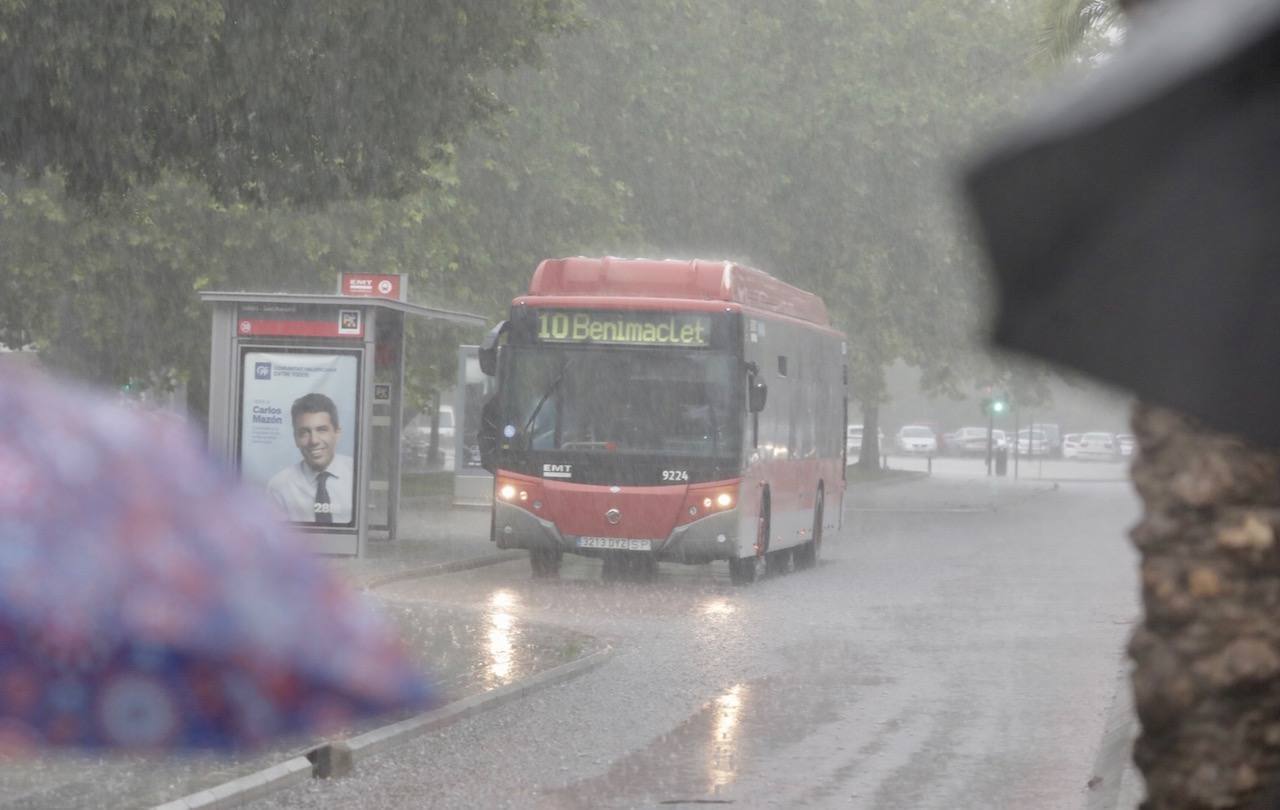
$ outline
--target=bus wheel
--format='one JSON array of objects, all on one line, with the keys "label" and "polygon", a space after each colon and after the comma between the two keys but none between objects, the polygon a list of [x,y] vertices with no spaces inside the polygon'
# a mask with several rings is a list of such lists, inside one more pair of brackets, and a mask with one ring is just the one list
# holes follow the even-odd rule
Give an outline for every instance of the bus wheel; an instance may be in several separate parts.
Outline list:
[{"label": "bus wheel", "polygon": [[729,563],[730,580],[732,584],[736,586],[748,585],[754,582],[756,578],[757,564],[758,558],[754,556],[740,558],[730,558]]},{"label": "bus wheel", "polygon": [[530,549],[530,558],[532,573],[535,578],[554,578],[559,576],[562,554],[558,549]]},{"label": "bus wheel", "polygon": [[799,569],[812,568],[816,566],[821,547],[823,528],[824,492],[821,486],[817,491],[814,510],[813,528],[810,541],[796,548],[794,553],[795,567]]},{"label": "bus wheel", "polygon": [[780,575],[786,573],[792,558],[793,548],[789,548],[766,553],[766,570],[769,576]]}]

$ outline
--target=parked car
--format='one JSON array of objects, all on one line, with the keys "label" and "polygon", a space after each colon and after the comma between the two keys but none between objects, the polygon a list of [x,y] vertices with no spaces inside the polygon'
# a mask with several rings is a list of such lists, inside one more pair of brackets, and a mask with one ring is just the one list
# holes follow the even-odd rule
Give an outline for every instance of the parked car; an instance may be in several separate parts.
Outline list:
[{"label": "parked car", "polygon": [[1002,429],[992,429],[992,441],[994,449],[998,451],[1009,447],[1009,440],[1007,434]]},{"label": "parked car", "polygon": [[452,406],[446,405],[442,405],[439,410],[439,437],[442,445],[446,443],[452,445],[455,429],[454,412]]},{"label": "parked car", "polygon": [[939,448],[938,453],[941,455],[958,455],[958,450],[955,443],[957,431],[940,434],[938,437]]},{"label": "parked car", "polygon": [[1083,434],[1075,433],[1071,433],[1063,435],[1062,452],[1062,457],[1065,459],[1077,458]]},{"label": "parked car", "polygon": [[901,427],[896,436],[896,443],[898,450],[905,453],[922,454],[933,454],[937,452],[938,446],[936,434],[932,428],[920,425],[909,425]]},{"label": "parked car", "polygon": [[1136,440],[1133,434],[1117,434],[1116,437],[1120,457],[1132,457],[1136,446]]},{"label": "parked car", "polygon": [[1114,434],[1103,432],[1088,432],[1081,436],[1080,443],[1075,456],[1081,459],[1110,460],[1119,457],[1119,451]]},{"label": "parked car", "polygon": [[1040,431],[1044,433],[1047,449],[1047,454],[1056,457],[1062,457],[1063,441],[1059,424],[1051,423],[1034,422],[1030,427],[1034,430]]},{"label": "parked car", "polygon": [[454,469],[455,444],[454,440],[455,430],[454,413],[451,406],[445,405],[440,407],[438,427],[437,448],[439,455],[434,462],[428,457],[431,441],[431,416],[427,414],[420,414],[410,421],[402,430],[402,457],[407,466],[414,467],[426,467],[447,470]]},{"label": "parked car", "polygon": [[1046,433],[1040,430],[1032,430],[1024,428],[1019,431],[1017,440],[1016,453],[1022,456],[1046,456],[1050,454],[1050,444]]},{"label": "parked car", "polygon": [[[987,451],[988,429],[984,427],[963,427],[953,433],[952,445],[956,454],[979,455],[985,455]],[[998,449],[1004,437],[1003,431],[993,431],[992,439],[994,447]]]},{"label": "parked car", "polygon": [[[860,456],[862,445],[864,429],[863,425],[860,424],[856,425],[849,425],[847,428],[847,439],[846,450],[847,456],[851,459],[855,459]],[[885,445],[883,432],[877,429],[878,445],[882,452],[886,449]]]},{"label": "parked car", "polygon": [[1057,423],[1034,421],[1018,432],[1021,436],[1025,429],[1042,434],[1046,448],[1044,454],[1055,457],[1065,457],[1065,436]]}]

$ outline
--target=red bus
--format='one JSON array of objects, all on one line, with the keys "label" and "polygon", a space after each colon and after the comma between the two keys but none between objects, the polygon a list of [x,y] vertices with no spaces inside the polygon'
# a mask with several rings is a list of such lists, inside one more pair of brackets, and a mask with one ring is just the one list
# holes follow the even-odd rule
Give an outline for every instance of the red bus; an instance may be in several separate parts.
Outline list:
[{"label": "red bus", "polygon": [[564,553],[603,557],[605,578],[650,576],[659,560],[694,564],[727,559],[734,584],[753,582],[760,563],[778,569],[812,567],[818,559],[824,530],[838,527],[844,503],[846,376],[844,335],[831,326],[822,300],[759,271],[729,261],[580,258],[544,260],[535,271],[528,293],[513,300],[509,318],[490,331],[480,351],[481,369],[497,378],[497,394],[486,404],[481,443],[485,466],[496,474],[491,535],[498,547],[529,549],[534,576],[556,576]]}]

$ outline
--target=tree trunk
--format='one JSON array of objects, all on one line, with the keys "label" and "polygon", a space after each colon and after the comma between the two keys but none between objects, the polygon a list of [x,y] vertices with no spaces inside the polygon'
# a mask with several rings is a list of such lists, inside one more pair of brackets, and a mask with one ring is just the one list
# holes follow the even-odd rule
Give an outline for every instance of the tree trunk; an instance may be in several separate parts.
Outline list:
[{"label": "tree trunk", "polygon": [[1139,448],[1132,469],[1133,481],[1146,509],[1130,534],[1141,556],[1141,582],[1145,616],[1130,643],[1135,701],[1142,728],[1133,757],[1147,779],[1147,810],[1198,808],[1280,808],[1280,559],[1275,540],[1280,518],[1280,454],[1212,431],[1190,419],[1160,408],[1138,405],[1132,418]]},{"label": "tree trunk", "polygon": [[862,403],[863,425],[862,442],[857,463],[858,468],[862,470],[878,470],[880,466],[880,459],[882,451],[879,440],[879,403]]}]

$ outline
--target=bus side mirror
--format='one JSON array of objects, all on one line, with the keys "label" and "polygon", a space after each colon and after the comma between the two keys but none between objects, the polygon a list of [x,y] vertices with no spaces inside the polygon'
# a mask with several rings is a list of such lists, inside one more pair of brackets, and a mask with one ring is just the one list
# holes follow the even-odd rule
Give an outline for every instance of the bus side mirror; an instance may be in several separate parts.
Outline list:
[{"label": "bus side mirror", "polygon": [[758,413],[764,409],[767,401],[768,387],[766,383],[752,377],[748,386],[748,400],[749,410],[754,413]]},{"label": "bus side mirror", "polygon": [[509,325],[509,321],[504,320],[491,329],[482,342],[478,352],[479,365],[482,372],[486,375],[491,377],[496,375],[498,365],[497,360],[499,343],[502,335],[507,329]]},{"label": "bus side mirror", "polygon": [[488,399],[482,408],[481,417],[481,422],[477,435],[481,467],[492,474],[496,471],[499,429],[498,423],[499,411],[499,399],[497,393]]}]

